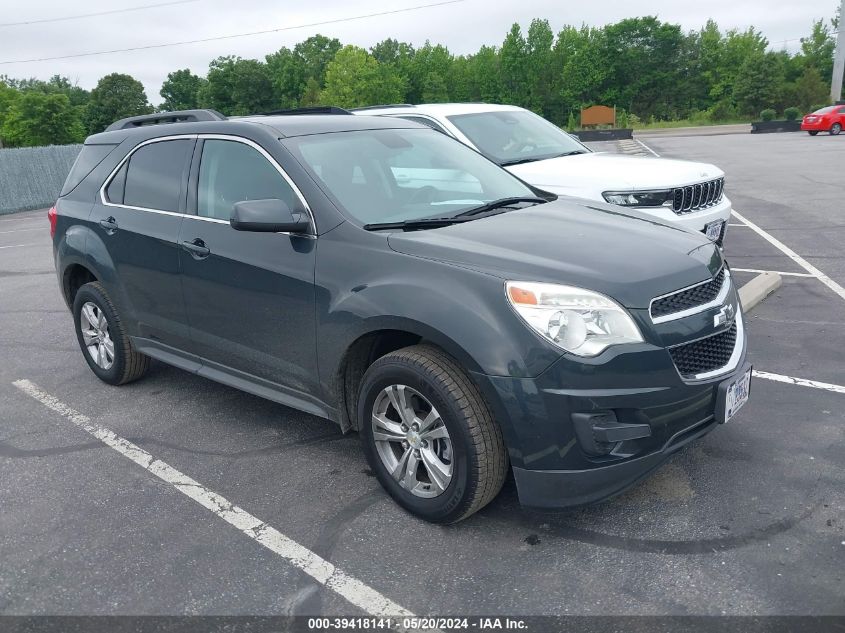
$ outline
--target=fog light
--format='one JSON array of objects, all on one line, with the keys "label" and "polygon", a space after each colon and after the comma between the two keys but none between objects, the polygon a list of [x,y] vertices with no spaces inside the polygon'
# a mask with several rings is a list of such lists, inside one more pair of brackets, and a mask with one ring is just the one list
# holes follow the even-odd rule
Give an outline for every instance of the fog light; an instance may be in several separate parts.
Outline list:
[{"label": "fog light", "polygon": [[610,454],[618,444],[625,441],[640,439],[651,435],[651,427],[647,424],[631,424],[618,422],[615,414],[612,410],[589,413],[572,413],[571,417],[577,438],[582,448],[589,455],[598,456]]}]

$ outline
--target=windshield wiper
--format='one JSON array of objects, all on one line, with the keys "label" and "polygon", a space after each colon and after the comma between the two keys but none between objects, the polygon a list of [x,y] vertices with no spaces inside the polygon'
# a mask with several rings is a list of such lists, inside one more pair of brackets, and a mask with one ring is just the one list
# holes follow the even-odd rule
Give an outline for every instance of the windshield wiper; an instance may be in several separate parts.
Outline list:
[{"label": "windshield wiper", "polygon": [[542,157],[530,157],[526,158],[515,159],[504,161],[497,163],[501,166],[509,166],[523,164],[537,161],[545,159]]},{"label": "windshield wiper", "polygon": [[463,218],[480,214],[485,212],[510,206],[521,203],[530,203],[541,204],[549,201],[546,199],[534,196],[527,197],[508,197],[495,200],[457,214],[453,218]]},{"label": "windshield wiper", "polygon": [[578,149],[580,150],[575,150],[562,153],[556,155],[551,157],[552,158],[563,157],[574,155],[584,154],[588,153],[587,151]]},{"label": "windshield wiper", "polygon": [[463,222],[469,218],[460,218],[454,216],[450,217],[423,218],[412,220],[390,222],[365,224],[363,228],[369,231],[373,231],[391,229],[412,229],[435,228]]},{"label": "windshield wiper", "polygon": [[531,157],[527,158],[515,159],[498,163],[501,166],[510,166],[551,159],[555,158],[588,153],[587,151],[578,149],[580,150],[575,150],[547,156]]}]

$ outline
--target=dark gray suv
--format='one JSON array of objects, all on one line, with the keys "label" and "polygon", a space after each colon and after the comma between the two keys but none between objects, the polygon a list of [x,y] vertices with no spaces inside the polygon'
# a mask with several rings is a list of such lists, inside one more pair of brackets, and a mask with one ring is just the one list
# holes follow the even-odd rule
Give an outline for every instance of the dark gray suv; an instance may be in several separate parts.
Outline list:
[{"label": "dark gray suv", "polygon": [[100,379],[115,386],[140,378],[154,359],[336,422],[344,430],[358,430],[370,465],[389,494],[406,509],[432,522],[454,522],[471,515],[496,496],[511,468],[524,505],[556,507],[588,503],[616,494],[660,464],[669,454],[727,420],[747,401],[751,370],[745,361],[746,339],[737,293],[719,248],[703,236],[627,215],[608,205],[563,200],[533,189],[469,148],[429,128],[403,120],[333,114],[279,115],[228,119],[210,110],[129,118],[88,139],[50,216],[58,279],[88,365]]}]

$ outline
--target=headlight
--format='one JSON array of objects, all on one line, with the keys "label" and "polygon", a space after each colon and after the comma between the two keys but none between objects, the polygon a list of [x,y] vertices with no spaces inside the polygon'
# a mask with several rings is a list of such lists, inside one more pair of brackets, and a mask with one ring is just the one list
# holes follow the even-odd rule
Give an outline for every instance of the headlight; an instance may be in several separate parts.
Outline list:
[{"label": "headlight", "polygon": [[673,198],[673,190],[658,190],[656,191],[630,192],[604,192],[603,197],[609,203],[623,206],[634,207],[652,207],[671,206]]},{"label": "headlight", "polygon": [[506,283],[506,292],[509,302],[526,323],[539,334],[566,351],[584,357],[596,356],[611,345],[644,342],[639,330],[627,311],[610,298],[592,291],[575,287],[554,284],[510,281]]}]

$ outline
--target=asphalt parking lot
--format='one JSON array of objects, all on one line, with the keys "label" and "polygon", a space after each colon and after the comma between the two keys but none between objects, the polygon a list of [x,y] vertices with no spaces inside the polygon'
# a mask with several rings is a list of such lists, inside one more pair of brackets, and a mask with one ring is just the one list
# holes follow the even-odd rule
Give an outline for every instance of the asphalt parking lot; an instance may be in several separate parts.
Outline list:
[{"label": "asphalt parking lot", "polygon": [[[354,435],[343,436],[330,423],[157,363],[144,380],[117,389],[101,383],[85,365],[55,279],[45,211],[0,216],[0,614],[154,614],[251,615],[366,614],[368,601],[353,603],[297,566],[80,428],[67,411],[45,406],[12,383],[25,380],[87,419],[114,432],[258,518],[387,599],[416,614],[589,615],[692,614],[845,615],[845,350],[845,280],[845,181],[842,177],[845,137],[770,134],[648,139],[647,146],[661,156],[710,161],[727,171],[727,192],[739,213],[727,232],[726,253],[742,284],[762,269],[785,272],[783,287],[749,314],[749,358],[760,375],[753,381],[751,401],[734,420],[674,456],[661,470],[622,496],[591,507],[557,513],[537,513],[520,508],[512,480],[492,504],[461,524],[439,528],[411,518],[387,497],[369,471]],[[772,239],[797,254],[791,258]]]}]

